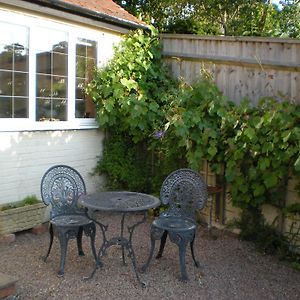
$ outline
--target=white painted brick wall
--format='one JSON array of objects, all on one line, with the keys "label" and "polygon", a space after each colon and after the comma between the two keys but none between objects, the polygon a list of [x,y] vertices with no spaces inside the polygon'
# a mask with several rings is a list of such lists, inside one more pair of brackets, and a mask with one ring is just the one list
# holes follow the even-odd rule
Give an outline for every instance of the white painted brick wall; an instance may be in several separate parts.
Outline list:
[{"label": "white painted brick wall", "polygon": [[103,188],[103,180],[97,176],[90,175],[97,162],[97,156],[102,155],[102,145],[103,135],[101,131],[94,129],[92,130],[45,131],[25,132],[0,132],[0,204],[18,201],[29,195],[36,194],[40,199],[40,184],[42,176],[48,168],[56,164],[66,164],[78,170],[84,179],[88,192],[92,192]]}]

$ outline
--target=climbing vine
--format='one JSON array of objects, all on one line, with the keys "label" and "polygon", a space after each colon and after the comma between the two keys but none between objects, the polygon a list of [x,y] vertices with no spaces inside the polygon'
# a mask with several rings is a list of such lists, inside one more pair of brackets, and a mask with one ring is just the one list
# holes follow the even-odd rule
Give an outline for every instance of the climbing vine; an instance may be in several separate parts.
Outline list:
[{"label": "climbing vine", "polygon": [[136,142],[140,141],[150,136],[156,131],[163,127],[165,120],[165,115],[173,100],[176,95],[177,82],[173,80],[162,62],[161,51],[161,46],[159,42],[158,32],[152,27],[150,32],[145,32],[138,30],[133,32],[116,47],[113,59],[108,63],[106,67],[96,71],[94,78],[87,87],[86,91],[92,98],[96,105],[97,111],[97,119],[100,125],[105,128],[117,127],[119,132],[126,132],[131,135],[132,139]]},{"label": "climbing vine", "polygon": [[[122,140],[129,139],[133,143],[124,142],[122,147],[128,148],[122,152],[122,160],[133,159],[131,151],[138,153],[136,147],[144,154],[137,177],[142,186],[142,190],[151,191],[155,185],[156,192],[161,177],[174,168],[181,166],[188,166],[199,170],[204,160],[208,160],[214,172],[219,175],[224,168],[226,180],[229,186],[233,204],[242,208],[258,208],[264,203],[272,203],[282,207],[287,179],[293,174],[299,179],[300,167],[300,106],[292,103],[275,101],[271,98],[262,99],[255,108],[247,101],[242,101],[240,105],[236,105],[224,97],[212,80],[203,77],[191,86],[173,79],[162,62],[160,43],[157,31],[152,28],[150,32],[135,31],[122,41],[115,51],[115,55],[105,68],[97,70],[93,79],[87,88],[87,93],[93,98],[97,108],[97,119],[101,127],[109,131],[108,137],[117,134]],[[122,166],[120,159],[110,159],[112,164],[104,164],[107,158],[117,152],[107,149],[100,161],[103,165],[99,170],[108,174],[114,162]],[[121,173],[126,171],[119,168],[120,174],[112,180],[125,184]],[[128,175],[127,180],[136,180]],[[143,175],[146,179],[140,180]]]}]

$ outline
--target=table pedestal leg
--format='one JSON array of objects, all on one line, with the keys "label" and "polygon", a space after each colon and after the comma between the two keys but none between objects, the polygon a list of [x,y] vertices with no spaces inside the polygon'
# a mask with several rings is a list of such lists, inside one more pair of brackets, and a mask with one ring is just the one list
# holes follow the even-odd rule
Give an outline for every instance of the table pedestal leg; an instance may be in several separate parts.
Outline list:
[{"label": "table pedestal leg", "polygon": [[122,247],[122,260],[125,265],[125,248],[128,252],[128,256],[131,260],[134,271],[137,279],[142,286],[146,286],[140,279],[137,271],[136,258],[132,244],[132,240],[134,229],[139,225],[146,221],[146,212],[143,212],[143,218],[139,221],[132,225],[127,227],[129,235],[128,239],[124,237],[124,224],[126,213],[122,213],[121,226],[121,235],[118,237],[114,237],[108,240],[106,236],[106,232],[108,229],[108,225],[105,225],[95,220],[94,220],[99,226],[102,232],[103,238],[103,242],[99,250],[98,255],[98,260],[99,264],[95,266],[94,270],[90,276],[84,279],[89,279],[93,277],[97,269],[102,266],[101,257],[106,254],[106,250],[111,246],[118,245]]}]

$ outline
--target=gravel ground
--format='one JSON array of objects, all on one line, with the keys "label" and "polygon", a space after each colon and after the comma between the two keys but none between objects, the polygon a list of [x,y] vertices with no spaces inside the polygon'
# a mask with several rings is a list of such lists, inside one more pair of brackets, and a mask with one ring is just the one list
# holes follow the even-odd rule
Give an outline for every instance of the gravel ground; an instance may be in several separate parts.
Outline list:
[{"label": "gravel ground", "polygon": [[[195,243],[195,253],[202,267],[195,269],[189,249],[186,257],[189,280],[186,284],[178,280],[179,275],[178,248],[168,240],[166,246],[164,256],[159,260],[153,259],[149,271],[139,276],[146,285],[143,289],[137,282],[128,258],[128,265],[123,266],[121,258],[121,249],[116,246],[109,248],[107,255],[102,258],[104,266],[97,270],[93,278],[84,282],[82,278],[90,274],[94,265],[94,261],[89,249],[89,238],[84,238],[84,249],[87,256],[79,257],[76,250],[76,243],[73,239],[69,244],[64,278],[56,277],[60,258],[58,240],[54,240],[52,251],[46,263],[40,258],[47,250],[49,237],[47,232],[38,236],[25,231],[16,235],[16,241],[9,245],[0,246],[1,272],[18,278],[16,299],[115,299],[218,299],[300,299],[300,272],[292,269],[275,258],[257,253],[251,244],[239,241],[236,237],[226,234],[222,231],[214,230],[214,238],[208,234],[206,227],[199,226]],[[149,230],[151,221],[147,220],[144,224],[137,227],[134,236],[134,247],[139,269],[146,260],[149,248]],[[108,234],[110,236],[119,232],[120,217],[115,215],[101,215],[102,223],[110,224]],[[97,247],[101,244],[100,231],[98,231]],[[139,216],[135,215],[129,218],[129,222],[136,220]]]}]

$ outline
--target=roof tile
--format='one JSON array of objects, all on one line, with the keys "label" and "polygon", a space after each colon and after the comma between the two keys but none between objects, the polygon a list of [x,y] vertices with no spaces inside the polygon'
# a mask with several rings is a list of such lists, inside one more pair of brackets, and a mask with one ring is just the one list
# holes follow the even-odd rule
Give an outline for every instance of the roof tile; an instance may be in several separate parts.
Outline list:
[{"label": "roof tile", "polygon": [[111,0],[62,0],[62,2],[64,2],[78,6],[79,6],[83,8],[110,16],[123,20],[140,24],[145,24],[139,20],[134,16],[129,13],[121,7]]}]

